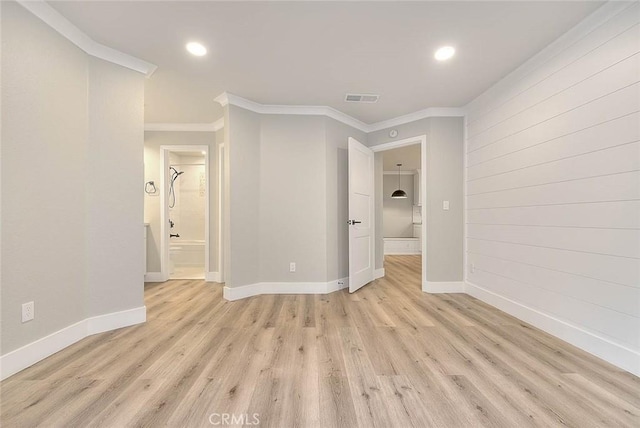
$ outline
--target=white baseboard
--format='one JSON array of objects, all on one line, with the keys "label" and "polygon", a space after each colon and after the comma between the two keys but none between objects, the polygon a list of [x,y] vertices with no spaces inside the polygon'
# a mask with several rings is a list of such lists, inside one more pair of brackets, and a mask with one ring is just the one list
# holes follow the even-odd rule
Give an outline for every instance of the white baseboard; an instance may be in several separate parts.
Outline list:
[{"label": "white baseboard", "polygon": [[85,320],[87,324],[87,335],[91,335],[142,323],[146,322],[146,307],[142,306],[137,308],[111,313],[89,318]]},{"label": "white baseboard", "polygon": [[383,268],[379,268],[381,269],[376,269],[374,272],[374,280],[377,279],[381,278],[385,276],[385,269]]},{"label": "white baseboard", "polygon": [[206,272],[205,275],[205,281],[207,282],[211,282],[222,283],[221,278],[220,272]]},{"label": "white baseboard", "polygon": [[344,278],[328,282],[327,285],[326,290],[319,294],[326,294],[341,290],[349,287],[349,280],[347,276],[346,278]]},{"label": "white baseboard", "polygon": [[466,281],[466,293],[478,299],[534,326],[606,361],[637,376],[640,376],[640,353],[624,346],[613,342],[608,339],[530,307],[502,296],[472,283]]},{"label": "white baseboard", "polygon": [[421,254],[421,250],[404,250],[400,251],[385,251],[384,253],[385,257],[387,255],[419,255]]},{"label": "white baseboard", "polygon": [[237,300],[253,296],[267,294],[327,294],[348,287],[348,278],[345,278],[327,282],[311,282],[297,283],[275,282],[264,282],[235,287],[224,286],[223,295],[225,299],[230,301]]},{"label": "white baseboard", "polygon": [[0,356],[0,379],[4,380],[8,377],[77,342],[84,338],[93,334],[141,323],[146,320],[146,306],[88,318],[64,328],[4,355]]},{"label": "white baseboard", "polygon": [[147,272],[144,276],[144,281],[147,282],[164,282],[167,280],[162,273],[163,272]]},{"label": "white baseboard", "polygon": [[423,291],[429,293],[433,294],[446,293],[465,293],[466,289],[464,281],[456,281],[440,282],[426,281],[423,285]]}]

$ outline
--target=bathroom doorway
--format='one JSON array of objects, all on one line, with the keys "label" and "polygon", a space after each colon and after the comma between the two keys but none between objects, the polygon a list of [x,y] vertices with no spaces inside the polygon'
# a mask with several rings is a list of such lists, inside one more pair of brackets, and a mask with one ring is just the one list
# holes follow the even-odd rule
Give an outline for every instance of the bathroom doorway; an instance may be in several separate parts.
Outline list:
[{"label": "bathroom doorway", "polygon": [[161,217],[162,276],[167,279],[204,279],[209,267],[209,146],[161,146],[161,169],[164,173],[161,192]]}]

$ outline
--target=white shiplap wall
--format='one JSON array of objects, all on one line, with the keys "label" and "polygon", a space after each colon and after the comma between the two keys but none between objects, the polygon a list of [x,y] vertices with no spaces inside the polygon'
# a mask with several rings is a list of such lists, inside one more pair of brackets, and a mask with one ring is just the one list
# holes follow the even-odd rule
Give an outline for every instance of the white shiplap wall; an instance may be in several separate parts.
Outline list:
[{"label": "white shiplap wall", "polygon": [[467,287],[469,293],[540,327],[629,371],[640,375],[640,3],[610,3],[468,105],[466,125],[466,207]]}]

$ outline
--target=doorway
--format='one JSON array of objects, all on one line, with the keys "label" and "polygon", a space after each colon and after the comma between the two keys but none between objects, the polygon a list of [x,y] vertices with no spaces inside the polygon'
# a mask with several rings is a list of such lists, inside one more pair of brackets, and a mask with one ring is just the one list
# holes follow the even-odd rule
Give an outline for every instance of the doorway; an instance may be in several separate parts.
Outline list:
[{"label": "doorway", "polygon": [[161,186],[161,268],[163,279],[204,279],[209,271],[209,152],[209,146],[188,146],[161,146],[161,171],[163,171]]},{"label": "doorway", "polygon": [[[385,256],[395,257],[402,254],[415,259],[420,258],[422,290],[426,290],[427,276],[427,230],[425,221],[427,194],[427,144],[426,135],[418,136],[370,147],[376,156],[382,156],[382,177],[376,189],[376,193],[381,200],[378,204],[376,212],[382,215],[382,221],[376,221],[376,236],[378,237],[376,245],[376,261],[384,260]],[[407,194],[406,198],[391,198],[395,190],[404,190]],[[385,204],[389,209],[385,213]]]},{"label": "doorway", "polygon": [[382,222],[383,250],[385,256],[421,256],[422,203],[420,197],[421,155],[421,147],[419,143],[413,145],[392,149],[382,152],[383,161]]}]

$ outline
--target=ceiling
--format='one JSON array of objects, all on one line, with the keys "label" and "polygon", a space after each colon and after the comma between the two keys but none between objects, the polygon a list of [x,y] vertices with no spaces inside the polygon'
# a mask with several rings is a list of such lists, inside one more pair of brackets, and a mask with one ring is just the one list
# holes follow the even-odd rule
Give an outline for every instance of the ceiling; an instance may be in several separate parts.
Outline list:
[{"label": "ceiling", "polygon": [[415,144],[409,146],[383,151],[383,171],[398,171],[397,163],[401,163],[402,165],[400,169],[402,171],[415,171],[416,169],[420,169],[421,157],[421,144]]},{"label": "ceiling", "polygon": [[[327,105],[370,124],[431,107],[461,107],[564,33],[604,3],[595,1],[433,2],[278,2],[96,1],[50,2],[49,4],[96,41],[160,66],[145,84],[145,122],[206,123],[222,118],[222,108],[212,100],[224,91],[264,104],[309,105]],[[377,104],[357,104],[343,102],[347,92],[380,94]],[[451,45],[457,48],[456,57],[441,64],[433,59],[434,50],[443,45]],[[209,47],[205,57],[192,57],[183,46],[193,39]]]}]

